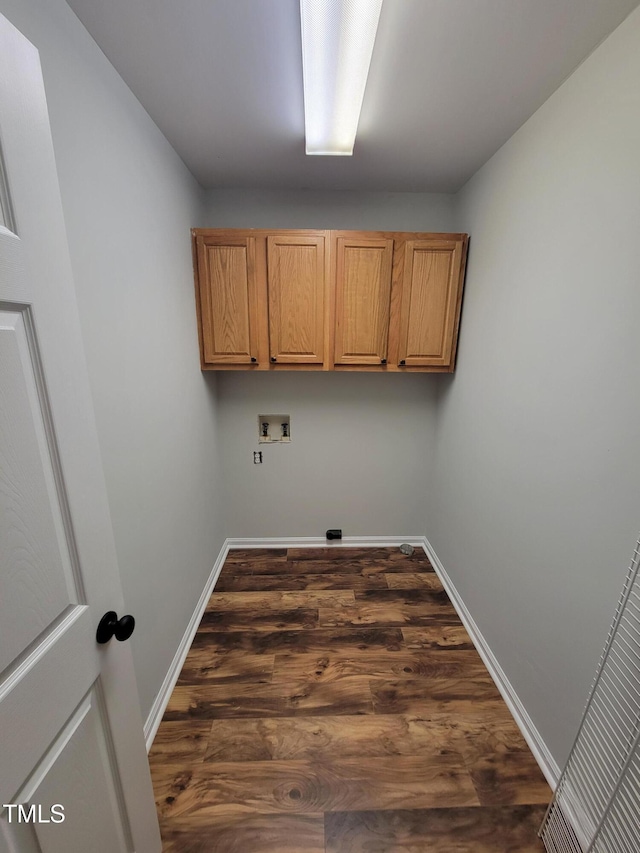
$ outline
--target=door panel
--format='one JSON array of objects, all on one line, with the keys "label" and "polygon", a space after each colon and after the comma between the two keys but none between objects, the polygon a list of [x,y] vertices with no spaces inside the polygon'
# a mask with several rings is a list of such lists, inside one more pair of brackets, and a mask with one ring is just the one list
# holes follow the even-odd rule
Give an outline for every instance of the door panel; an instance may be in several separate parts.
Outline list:
[{"label": "door panel", "polygon": [[454,339],[459,315],[462,281],[463,241],[408,241],[405,246],[404,269],[402,291],[401,323],[399,357],[408,366],[452,366]]},{"label": "door panel", "polygon": [[393,252],[393,238],[372,239],[338,236],[335,241],[336,261],[336,316],[334,364],[380,365],[387,357]]},{"label": "door panel", "polygon": [[[43,853],[68,853],[79,849],[107,853],[125,853],[133,849],[129,825],[121,805],[122,795],[113,766],[112,750],[108,737],[108,728],[98,683],[74,712],[21,790],[13,798],[14,804],[22,806],[22,817],[27,816],[30,844]],[[25,831],[17,819],[18,813],[14,806],[11,823],[6,823],[5,832],[19,850],[23,849]]]},{"label": "door panel", "polygon": [[[147,762],[130,649],[121,643],[100,647],[95,640],[96,626],[105,611],[124,607],[86,370],[38,52],[0,15],[0,137],[2,141],[0,199],[3,215],[0,233],[0,611],[0,850],[23,853],[92,850],[157,853],[161,846]],[[74,816],[61,823],[16,822],[12,807],[38,805],[46,818],[47,804],[40,797],[62,804]]]},{"label": "door panel", "polygon": [[39,388],[38,376],[42,375],[29,310],[4,303],[5,310],[0,310],[0,561],[3,567],[0,601],[0,622],[3,626],[3,643],[0,649],[0,674],[68,607],[78,601],[64,521],[65,513],[61,507],[52,458],[57,456],[50,431],[50,413]]},{"label": "door panel", "polygon": [[0,146],[0,228],[5,228],[12,233],[16,231],[11,200],[9,192],[6,170],[2,150]]},{"label": "door panel", "polygon": [[[96,685],[71,718],[18,799],[30,805],[38,804],[44,815],[52,815],[52,806],[67,804],[64,809],[65,821],[35,824],[35,833],[43,853],[66,853],[77,849],[90,850],[96,853],[124,853],[131,849],[131,839],[126,816],[120,808],[121,793],[118,789],[116,776],[112,771],[111,749],[106,736],[108,730]],[[53,811],[54,816],[60,817],[58,809]]]},{"label": "door panel", "polygon": [[46,634],[28,656],[5,674],[0,682],[0,730],[2,737],[0,744],[0,798],[2,803],[9,803],[40,760],[44,750],[62,728],[85,692],[83,688],[94,683],[100,673],[100,661],[97,651],[87,654],[95,645],[95,628],[88,608],[80,606],[74,609]]},{"label": "door panel", "polygon": [[210,364],[220,363],[237,364],[251,363],[251,358],[256,356],[256,302],[255,237],[220,240],[200,236],[196,240],[200,287],[200,308],[202,319],[202,330],[203,362]]},{"label": "door panel", "polygon": [[267,273],[268,277],[270,358],[278,363],[324,363],[325,282],[325,236],[268,236],[267,241]]}]

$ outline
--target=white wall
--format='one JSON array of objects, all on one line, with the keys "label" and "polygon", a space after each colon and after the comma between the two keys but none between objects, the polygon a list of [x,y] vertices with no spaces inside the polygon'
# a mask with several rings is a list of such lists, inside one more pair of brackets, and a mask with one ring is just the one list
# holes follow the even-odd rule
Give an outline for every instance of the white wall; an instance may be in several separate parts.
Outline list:
[{"label": "white wall", "polygon": [[471,234],[457,373],[441,382],[437,417],[435,474],[424,525],[433,545],[557,761],[562,764],[570,747],[637,535],[640,518],[640,335],[640,10],[633,13],[460,192],[458,226]]},{"label": "white wall", "polygon": [[208,191],[206,197],[206,211],[202,227],[273,228],[291,228],[347,230],[454,231],[455,196],[447,194],[337,191],[291,190],[278,191],[218,189]]},{"label": "white wall", "polygon": [[0,0],[0,9],[40,50],[92,391],[127,609],[137,618],[132,644],[144,715],[148,714],[222,543],[223,528],[217,506],[219,484],[216,463],[215,379],[202,376],[199,367],[190,250],[189,228],[201,221],[204,195],[188,171],[63,0]]},{"label": "white wall", "polygon": [[[424,496],[430,481],[431,448],[433,439],[433,378],[425,375],[308,373],[237,373],[222,374],[218,381],[219,392],[220,434],[223,450],[223,472],[225,484],[226,530],[231,537],[280,536],[323,536],[328,528],[342,527],[344,536],[388,535],[401,536],[422,535],[424,527]],[[276,446],[258,445],[258,414],[290,414],[292,443]],[[253,465],[253,450],[263,450],[263,465]]]},{"label": "white wall", "polygon": [[[312,373],[243,374],[223,373],[218,377],[220,425],[226,510],[226,528],[229,536],[323,536],[328,527],[342,527],[344,535],[421,535],[424,531],[424,500],[430,482],[435,390],[443,376]],[[308,228],[438,231],[453,231],[453,196],[432,194],[284,191],[217,190],[208,192],[204,227]],[[257,447],[257,415],[264,414],[291,414],[293,439],[290,445],[266,448],[263,466],[253,466],[252,453]]]}]

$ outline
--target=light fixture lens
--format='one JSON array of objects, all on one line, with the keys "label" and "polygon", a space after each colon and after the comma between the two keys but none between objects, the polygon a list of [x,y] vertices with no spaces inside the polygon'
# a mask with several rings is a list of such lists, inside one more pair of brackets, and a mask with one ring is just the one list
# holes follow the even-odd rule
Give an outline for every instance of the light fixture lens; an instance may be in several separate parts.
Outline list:
[{"label": "light fixture lens", "polygon": [[316,155],[352,155],[382,3],[382,0],[300,0],[302,40],[305,116],[306,153]]}]

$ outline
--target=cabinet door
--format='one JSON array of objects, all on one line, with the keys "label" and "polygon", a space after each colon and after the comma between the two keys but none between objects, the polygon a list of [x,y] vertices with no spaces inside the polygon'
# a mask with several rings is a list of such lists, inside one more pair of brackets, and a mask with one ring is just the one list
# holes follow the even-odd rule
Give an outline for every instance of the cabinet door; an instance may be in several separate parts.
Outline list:
[{"label": "cabinet door", "polygon": [[453,369],[461,301],[464,266],[466,255],[467,237],[461,235],[459,239],[436,239],[410,240],[405,243],[400,323],[399,362],[400,366],[432,367],[447,370]]},{"label": "cabinet door", "polygon": [[335,238],[335,289],[336,309],[334,363],[338,365],[378,365],[386,363],[388,342],[393,248],[394,242],[392,238],[368,238],[364,235],[352,236],[338,233]]},{"label": "cabinet door", "polygon": [[281,236],[275,235],[267,237],[267,279],[268,283],[270,359],[272,363],[299,364],[323,364],[324,358],[326,264],[325,262],[325,235],[312,235],[306,234]]},{"label": "cabinet door", "polygon": [[257,358],[257,313],[256,258],[255,237],[241,234],[227,237],[223,235],[200,235],[196,236],[197,273],[201,335],[201,346],[203,366],[209,364],[249,364]]}]

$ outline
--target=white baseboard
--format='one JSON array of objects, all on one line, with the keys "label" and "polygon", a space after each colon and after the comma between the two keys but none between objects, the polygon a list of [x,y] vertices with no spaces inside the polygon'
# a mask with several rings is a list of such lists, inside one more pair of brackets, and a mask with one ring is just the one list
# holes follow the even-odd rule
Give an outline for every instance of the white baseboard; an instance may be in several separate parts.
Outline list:
[{"label": "white baseboard", "polygon": [[187,656],[208,601],[215,586],[229,549],[229,540],[225,540],[193,613],[158,694],[155,700],[144,725],[144,736],[148,753],[151,747],[169,700]]},{"label": "white baseboard", "polygon": [[427,538],[422,536],[422,545],[442,583],[451,601],[510,711],[540,768],[551,788],[555,790],[561,773],[560,769],[530,717],[524,706],[463,601],[454,584]]},{"label": "white baseboard", "polygon": [[397,547],[405,543],[417,546],[423,546],[424,536],[391,537],[387,536],[350,536],[337,540],[327,540],[322,537],[298,537],[232,538],[226,540],[230,549],[274,548],[335,547]]}]

